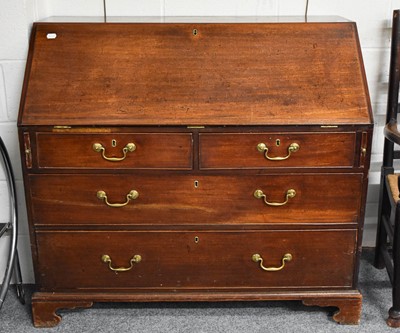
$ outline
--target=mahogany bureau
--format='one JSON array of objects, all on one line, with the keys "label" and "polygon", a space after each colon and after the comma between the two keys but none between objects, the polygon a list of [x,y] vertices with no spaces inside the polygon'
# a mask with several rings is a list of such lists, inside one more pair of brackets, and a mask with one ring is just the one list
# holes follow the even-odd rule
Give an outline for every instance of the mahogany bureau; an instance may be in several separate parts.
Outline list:
[{"label": "mahogany bureau", "polygon": [[333,319],[346,325],[359,323],[362,297],[357,286],[373,124],[367,86],[355,23],[337,19],[328,19],[309,22],[271,22],[266,18],[227,18],[165,19],[147,18],[127,23],[108,22],[104,23],[38,22],[33,27],[18,122],[36,287],[32,300],[34,326],[54,326],[62,320],[56,311],[62,308],[89,307],[96,302],[279,300],[300,300],[306,305],[333,306],[339,308]]}]

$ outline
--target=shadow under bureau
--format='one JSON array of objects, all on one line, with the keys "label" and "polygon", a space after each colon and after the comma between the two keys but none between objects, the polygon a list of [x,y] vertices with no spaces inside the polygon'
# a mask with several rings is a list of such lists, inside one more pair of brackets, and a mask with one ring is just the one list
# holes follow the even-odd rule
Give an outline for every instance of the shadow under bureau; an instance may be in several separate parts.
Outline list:
[{"label": "shadow under bureau", "polygon": [[334,319],[343,324],[359,323],[362,297],[357,286],[373,124],[367,87],[355,23],[337,19],[320,19],[309,22],[273,22],[267,18],[164,18],[161,24],[156,18],[134,19],[127,24],[111,18],[107,23],[38,22],[33,27],[18,122],[36,287],[32,300],[34,326],[54,326],[62,319],[55,312],[62,308],[89,307],[95,302],[301,300],[305,305],[338,306]]}]

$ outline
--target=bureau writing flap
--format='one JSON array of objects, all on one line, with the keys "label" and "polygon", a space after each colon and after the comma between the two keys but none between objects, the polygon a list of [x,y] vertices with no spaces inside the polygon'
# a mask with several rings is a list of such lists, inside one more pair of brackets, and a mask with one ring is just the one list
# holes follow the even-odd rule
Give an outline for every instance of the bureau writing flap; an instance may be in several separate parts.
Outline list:
[{"label": "bureau writing flap", "polygon": [[19,119],[19,125],[51,125],[61,123],[65,125],[191,125],[195,124],[208,125],[327,124],[372,123],[364,71],[355,24],[351,22],[325,23],[86,23],[36,23],[33,28]]}]

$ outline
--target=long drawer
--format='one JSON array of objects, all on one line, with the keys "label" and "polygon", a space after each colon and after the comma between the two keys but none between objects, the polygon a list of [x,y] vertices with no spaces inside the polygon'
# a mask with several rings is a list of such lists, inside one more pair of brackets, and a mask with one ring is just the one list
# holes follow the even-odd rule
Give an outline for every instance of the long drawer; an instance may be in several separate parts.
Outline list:
[{"label": "long drawer", "polygon": [[304,167],[322,168],[331,167],[353,167],[356,145],[356,134],[352,132],[322,133],[311,133],[289,132],[285,133],[200,133],[200,169],[238,169]]},{"label": "long drawer", "polygon": [[267,288],[280,289],[321,287],[325,288],[352,287],[355,255],[356,230],[314,230],[308,231],[296,230],[294,231],[253,231],[239,232],[223,231],[196,232],[178,231],[174,232],[84,231],[42,231],[37,233],[38,269],[39,274],[37,283],[47,291],[55,290],[88,289],[112,289],[147,288],[160,289],[199,288],[203,289],[223,288]]},{"label": "long drawer", "polygon": [[40,132],[36,134],[37,152],[37,167],[42,169],[63,168],[72,168],[83,169],[87,168],[106,169],[166,169],[191,170],[193,165],[193,151],[192,147],[193,141],[191,133],[115,133],[111,134],[101,133],[78,133],[74,134],[68,133],[54,133]]},{"label": "long drawer", "polygon": [[32,175],[28,176],[32,222],[36,225],[80,225],[84,224],[95,225],[118,225],[149,224],[153,225],[184,224],[216,224],[315,223],[356,223],[362,199],[362,174],[350,174],[333,173],[329,174],[306,174],[237,176],[207,175],[139,175],[131,174],[109,175],[100,174],[94,175]]}]

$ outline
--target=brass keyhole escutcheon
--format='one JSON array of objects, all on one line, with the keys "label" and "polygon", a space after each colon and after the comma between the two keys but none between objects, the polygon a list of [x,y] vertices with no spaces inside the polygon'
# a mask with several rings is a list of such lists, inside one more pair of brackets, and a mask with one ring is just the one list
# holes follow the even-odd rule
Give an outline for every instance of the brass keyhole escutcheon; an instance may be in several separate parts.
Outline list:
[{"label": "brass keyhole escutcheon", "polygon": [[194,241],[196,244],[199,243],[199,238],[200,237],[196,236],[194,237]]},{"label": "brass keyhole escutcheon", "polygon": [[197,29],[193,29],[192,34],[194,35],[192,36],[197,36],[198,34],[198,30]]},{"label": "brass keyhole escutcheon", "polygon": [[112,147],[116,147],[117,145],[117,141],[114,139],[113,138],[111,145],[112,143]]},{"label": "brass keyhole escutcheon", "polygon": [[280,146],[281,142],[280,139],[276,139],[276,146]]},{"label": "brass keyhole escutcheon", "polygon": [[194,188],[198,188],[199,186],[199,182],[200,181],[196,180],[194,182]]}]

